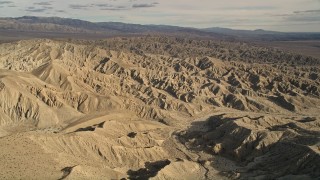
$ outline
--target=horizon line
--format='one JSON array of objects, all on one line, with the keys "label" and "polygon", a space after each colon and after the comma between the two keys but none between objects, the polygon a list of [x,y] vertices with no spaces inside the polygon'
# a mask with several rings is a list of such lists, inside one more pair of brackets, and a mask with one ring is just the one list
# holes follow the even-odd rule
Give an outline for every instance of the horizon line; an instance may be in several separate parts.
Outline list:
[{"label": "horizon line", "polygon": [[262,28],[248,29],[241,29],[224,27],[214,26],[210,26],[202,28],[189,26],[183,26],[167,24],[157,24],[139,23],[119,21],[92,21],[84,19],[78,18],[67,17],[55,16],[30,16],[26,15],[24,16],[18,16],[14,17],[12,16],[0,17],[1,18],[7,18],[16,19],[26,17],[45,18],[57,18],[64,19],[79,20],[84,22],[88,22],[96,24],[97,23],[119,23],[131,25],[151,26],[165,26],[172,27],[187,28],[191,29],[204,30],[212,28],[220,29],[224,29],[236,31],[253,31],[251,32],[260,31],[270,32],[281,33],[320,33],[320,31],[278,31],[270,30]]}]

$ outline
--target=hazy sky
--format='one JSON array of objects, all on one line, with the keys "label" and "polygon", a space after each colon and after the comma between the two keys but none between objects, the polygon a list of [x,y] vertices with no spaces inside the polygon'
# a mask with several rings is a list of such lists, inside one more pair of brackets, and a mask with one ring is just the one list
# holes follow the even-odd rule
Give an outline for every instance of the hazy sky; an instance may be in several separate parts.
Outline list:
[{"label": "hazy sky", "polygon": [[131,23],[148,24],[162,24],[193,27],[224,27],[238,29],[261,29],[283,31],[297,31],[320,32],[320,0],[222,0],[127,0],[91,0],[89,1],[81,0],[0,0],[0,17],[36,16],[53,16],[74,18],[98,22],[105,21],[115,21]]}]

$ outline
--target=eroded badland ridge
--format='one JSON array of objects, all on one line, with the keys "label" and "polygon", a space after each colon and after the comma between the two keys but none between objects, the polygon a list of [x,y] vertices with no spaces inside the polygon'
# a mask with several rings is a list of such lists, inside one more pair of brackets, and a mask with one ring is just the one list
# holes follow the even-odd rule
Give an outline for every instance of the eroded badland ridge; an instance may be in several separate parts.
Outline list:
[{"label": "eroded badland ridge", "polygon": [[271,48],[265,48],[242,43],[156,36],[142,36],[144,37],[114,38],[99,41],[34,39],[0,44],[0,142],[1,150],[0,177],[5,179],[20,178],[78,179],[83,178],[106,179],[203,179],[294,178],[315,179],[320,176],[320,151],[319,147],[320,125],[320,59],[285,52]]}]

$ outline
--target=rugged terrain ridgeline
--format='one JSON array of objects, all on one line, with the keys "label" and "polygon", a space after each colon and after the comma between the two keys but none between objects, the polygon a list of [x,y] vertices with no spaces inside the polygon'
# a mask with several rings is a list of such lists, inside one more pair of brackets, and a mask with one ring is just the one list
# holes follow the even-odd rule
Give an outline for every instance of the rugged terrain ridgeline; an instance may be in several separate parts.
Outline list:
[{"label": "rugged terrain ridgeline", "polygon": [[[320,176],[319,136],[320,122],[319,112],[320,108],[320,60],[310,57],[288,53],[270,48],[264,48],[243,43],[177,38],[170,38],[159,36],[147,36],[143,37],[118,38],[96,41],[88,41],[76,40],[72,41],[39,39],[0,44],[0,130],[3,161],[11,166],[0,165],[3,170],[0,177],[29,177],[34,173],[37,177],[66,178],[94,177],[115,178],[168,178],[181,177],[181,172],[188,179],[201,178],[276,178],[281,177],[314,178]],[[23,172],[14,170],[14,164],[18,164],[19,169],[28,167],[31,159],[40,166],[33,169],[27,169]],[[28,156],[20,156],[21,149],[25,149]],[[33,158],[32,153],[36,153],[40,155]],[[18,148],[14,151],[10,151],[14,147]]]}]

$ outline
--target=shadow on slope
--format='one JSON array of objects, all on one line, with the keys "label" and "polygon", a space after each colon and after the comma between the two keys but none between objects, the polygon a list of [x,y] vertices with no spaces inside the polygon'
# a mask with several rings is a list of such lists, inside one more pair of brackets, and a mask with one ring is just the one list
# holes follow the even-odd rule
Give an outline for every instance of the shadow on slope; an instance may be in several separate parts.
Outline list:
[{"label": "shadow on slope", "polygon": [[163,161],[150,162],[146,162],[145,164],[145,168],[142,168],[136,171],[130,170],[126,173],[129,175],[129,179],[136,180],[134,179],[144,180],[148,179],[152,177],[155,177],[160,170],[171,163],[169,160],[161,160]]},{"label": "shadow on slope", "polygon": [[[212,116],[205,121],[192,123],[191,127],[185,131],[178,133],[177,139],[189,149],[198,153],[203,152],[213,155],[218,155],[223,156],[234,161],[243,168],[226,172],[217,166],[213,160],[211,160],[211,165],[225,175],[230,176],[240,174],[240,176],[233,177],[242,179],[253,178],[271,179],[289,176],[315,178],[320,176],[319,131],[314,130],[314,127],[318,127],[319,119],[302,117],[291,117],[287,118],[270,116],[247,116],[235,117],[232,115],[221,114]],[[311,119],[314,121],[305,121],[305,119]]]}]

